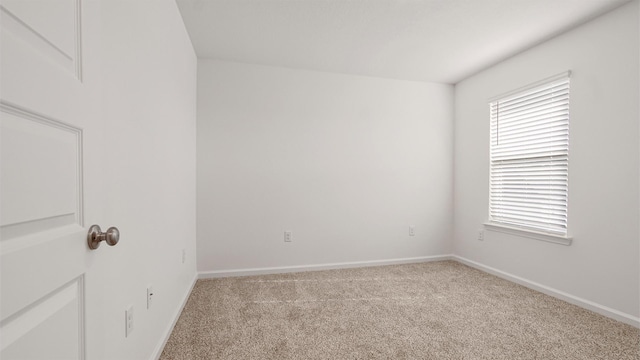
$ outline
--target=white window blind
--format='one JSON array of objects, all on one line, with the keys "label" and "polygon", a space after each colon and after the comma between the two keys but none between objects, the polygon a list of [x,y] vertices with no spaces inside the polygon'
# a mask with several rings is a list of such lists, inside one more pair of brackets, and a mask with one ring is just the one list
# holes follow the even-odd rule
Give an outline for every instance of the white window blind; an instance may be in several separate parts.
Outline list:
[{"label": "white window blind", "polygon": [[569,125],[569,93],[570,87],[569,72],[554,78],[507,95],[490,102],[491,141],[490,150],[490,222],[561,236],[567,236],[568,169]]}]

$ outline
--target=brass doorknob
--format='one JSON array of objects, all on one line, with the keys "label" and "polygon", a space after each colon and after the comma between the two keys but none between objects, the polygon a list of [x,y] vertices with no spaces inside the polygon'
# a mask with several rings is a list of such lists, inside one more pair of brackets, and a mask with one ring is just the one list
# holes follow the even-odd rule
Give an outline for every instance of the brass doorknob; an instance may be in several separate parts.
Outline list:
[{"label": "brass doorknob", "polygon": [[105,241],[108,245],[113,246],[117,244],[119,240],[119,231],[116,227],[112,227],[108,228],[106,232],[102,232],[100,226],[96,225],[92,225],[89,229],[87,236],[87,242],[90,249],[94,250],[98,248],[101,241]]}]

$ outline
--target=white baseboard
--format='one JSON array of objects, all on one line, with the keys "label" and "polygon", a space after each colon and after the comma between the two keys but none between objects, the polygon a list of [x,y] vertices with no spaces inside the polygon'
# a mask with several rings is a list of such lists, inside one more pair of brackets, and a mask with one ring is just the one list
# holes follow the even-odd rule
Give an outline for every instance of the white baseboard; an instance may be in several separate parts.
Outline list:
[{"label": "white baseboard", "polygon": [[175,314],[171,327],[167,330],[163,340],[159,345],[153,359],[158,360],[163,349],[183,309],[197,279],[244,276],[311,271],[388,265],[453,260],[499,277],[562,300],[640,329],[640,318],[567,293],[526,279],[482,264],[457,255],[444,255],[394,259],[352,262],[322,264],[280,267],[256,268],[199,272],[193,280],[190,288]]},{"label": "white baseboard", "polygon": [[640,329],[640,318],[636,317],[594,302],[584,299],[578,297],[550,287],[531,281],[479,263],[456,255],[451,255],[452,259],[461,263],[510,281],[540,292],[554,297],[613,319],[630,325]]},{"label": "white baseboard", "polygon": [[211,271],[205,271],[199,272],[199,279],[244,276],[271,274],[298,272],[348,268],[366,267],[399,264],[416,263],[436,261],[451,260],[453,255],[438,255],[432,256],[380,260],[352,262],[307,265],[276,267],[225,270]]},{"label": "white baseboard", "polygon": [[196,283],[198,279],[197,272],[193,278],[190,285],[178,307],[173,315],[173,319],[171,324],[165,331],[164,335],[161,340],[158,344],[151,358],[153,360],[157,360],[159,359],[166,344],[169,339],[172,332],[185,306]]}]

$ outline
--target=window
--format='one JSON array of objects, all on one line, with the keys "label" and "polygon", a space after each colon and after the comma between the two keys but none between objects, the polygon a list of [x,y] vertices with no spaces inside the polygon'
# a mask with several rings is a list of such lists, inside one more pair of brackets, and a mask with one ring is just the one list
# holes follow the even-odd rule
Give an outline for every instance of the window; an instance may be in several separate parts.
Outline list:
[{"label": "window", "polygon": [[569,127],[569,72],[554,77],[499,97],[490,101],[490,177],[489,226],[508,228],[555,238],[567,238],[568,167]]}]

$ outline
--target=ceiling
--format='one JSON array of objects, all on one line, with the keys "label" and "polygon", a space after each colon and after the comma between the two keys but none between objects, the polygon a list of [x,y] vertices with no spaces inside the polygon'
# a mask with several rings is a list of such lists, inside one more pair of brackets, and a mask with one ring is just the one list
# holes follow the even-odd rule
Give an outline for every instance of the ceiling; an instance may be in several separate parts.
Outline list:
[{"label": "ceiling", "polygon": [[198,57],[311,70],[410,80],[455,83],[483,69],[629,1],[625,0],[176,0]]}]

